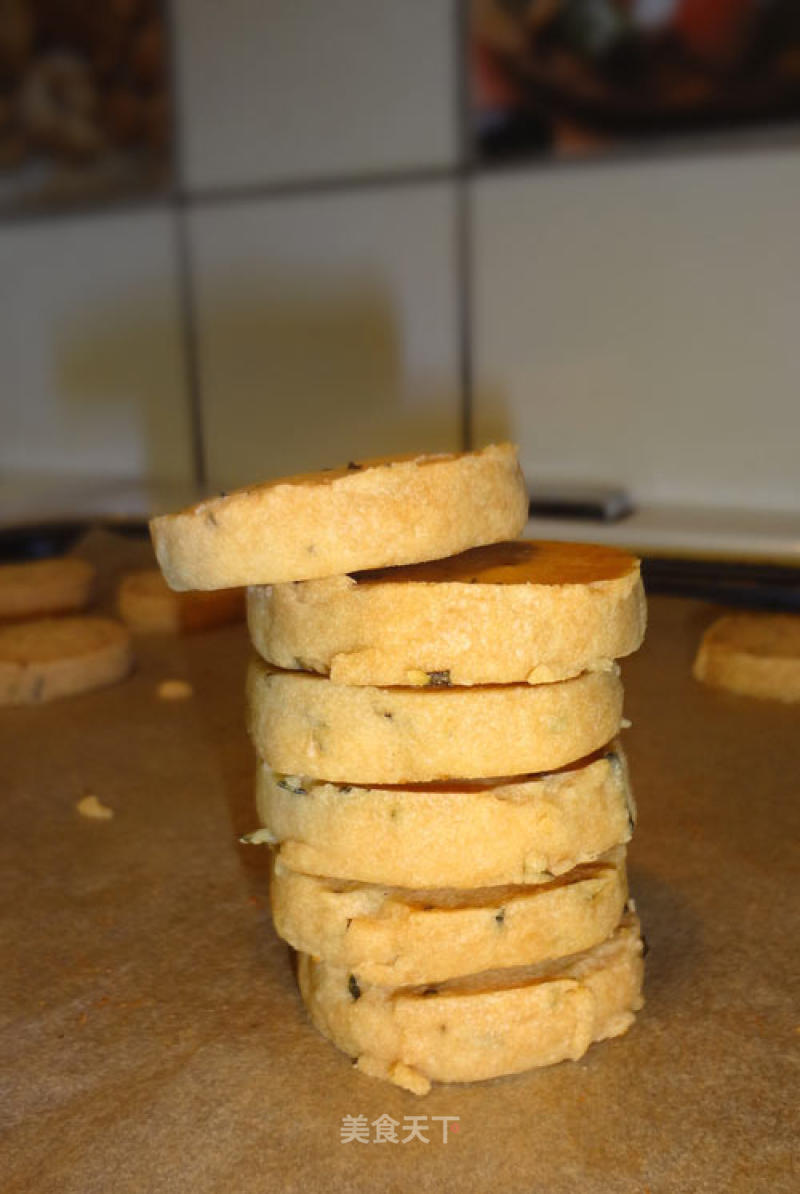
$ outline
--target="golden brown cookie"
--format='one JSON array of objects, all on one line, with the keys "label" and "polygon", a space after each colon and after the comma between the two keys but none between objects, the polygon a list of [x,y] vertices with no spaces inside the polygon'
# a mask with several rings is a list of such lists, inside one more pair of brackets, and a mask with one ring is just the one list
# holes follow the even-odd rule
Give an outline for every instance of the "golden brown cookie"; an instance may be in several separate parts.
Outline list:
[{"label": "golden brown cookie", "polygon": [[719,617],[704,634],[694,664],[694,675],[696,679],[741,695],[792,702],[800,701],[800,615],[743,613]]},{"label": "golden brown cookie", "polygon": [[386,887],[304,875],[275,862],[271,891],[272,914],[277,933],[296,949],[354,973],[357,982],[389,987],[438,982],[474,972],[531,964],[578,953],[606,939],[620,920],[627,898],[625,847],[620,846],[594,862],[584,863],[556,879],[537,884],[461,889],[436,888],[427,890]]},{"label": "golden brown cookie", "polygon": [[552,773],[489,781],[467,781],[399,787],[366,787],[327,783],[310,778],[276,775],[263,761],[257,766],[256,805],[263,828],[251,838],[280,844],[279,858],[288,868],[312,874],[406,887],[466,887],[546,881],[629,840],[636,812],[621,746],[615,742],[608,751]]},{"label": "golden brown cookie", "polygon": [[627,913],[612,937],[584,953],[558,962],[496,971],[431,986],[395,990],[359,984],[349,972],[302,954],[298,960],[298,979],[303,999],[314,1025],[340,1049],[357,1060],[358,1068],[419,1094],[427,1093],[432,1082],[468,1082],[492,1078],[581,1057],[592,1042],[623,1034],[632,1024],[635,1012],[642,1007],[642,945],[637,917]]},{"label": "golden brown cookie", "polygon": [[244,589],[176,592],[170,589],[158,569],[148,569],[132,573],[124,577],[120,585],[118,596],[119,613],[123,620],[134,632],[179,634],[205,630],[241,619],[244,615]]},{"label": "golden brown cookie", "polygon": [[91,598],[96,571],[88,562],[72,555],[50,559],[0,565],[0,621],[23,619],[70,612],[84,608]]},{"label": "golden brown cookie", "polygon": [[110,619],[95,617],[64,617],[31,621],[0,627],[0,704],[26,704],[42,702],[110,685],[124,678],[131,670],[133,657],[130,634],[124,626]]},{"label": "golden brown cookie", "polygon": [[527,684],[458,688],[384,688],[339,685],[311,673],[279,671],[255,657],[248,674],[248,716],[250,732],[258,752],[275,770],[284,774],[313,776],[342,783],[378,784],[515,775],[554,769],[581,758],[605,745],[619,731],[622,707],[622,685],[616,672],[589,672],[570,680],[533,686]]},{"label": "golden brown cookie", "polygon": [[265,659],[278,666],[327,673],[336,683],[378,685],[482,684],[520,682],[540,683],[572,677],[585,670],[601,670],[640,647],[645,628],[646,608],[638,560],[623,551],[599,545],[550,542],[518,541],[480,547],[437,562],[282,585],[252,587],[248,594],[248,621],[254,646]]},{"label": "golden brown cookie", "polygon": [[528,499],[514,446],[504,443],[466,454],[420,455],[353,462],[345,468],[278,479],[210,499],[178,513],[154,518],[150,525],[158,561],[170,586],[175,589],[210,589],[301,580],[436,558],[517,535],[527,521]]}]

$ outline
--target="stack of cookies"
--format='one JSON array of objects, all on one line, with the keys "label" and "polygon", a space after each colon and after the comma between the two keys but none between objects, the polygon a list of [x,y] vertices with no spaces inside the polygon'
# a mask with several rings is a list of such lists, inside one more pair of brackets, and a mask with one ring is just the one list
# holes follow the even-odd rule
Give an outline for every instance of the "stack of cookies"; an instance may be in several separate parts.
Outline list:
[{"label": "stack of cookies", "polygon": [[626,892],[625,849],[633,824],[633,805],[617,733],[622,723],[622,690],[616,660],[639,647],[646,617],[637,561],[622,552],[594,546],[514,541],[527,519],[527,497],[513,448],[500,444],[472,454],[373,461],[239,491],[152,523],[157,555],[169,583],[178,589],[249,585],[248,618],[255,655],[248,678],[249,729],[259,756],[256,799],[262,828],[249,837],[274,847],[272,906],[276,930],[297,950],[300,990],[314,1024],[369,1073],[423,1094],[433,1081],[475,1081],[581,1056],[593,1041],[624,1032],[641,1003],[641,938]]}]

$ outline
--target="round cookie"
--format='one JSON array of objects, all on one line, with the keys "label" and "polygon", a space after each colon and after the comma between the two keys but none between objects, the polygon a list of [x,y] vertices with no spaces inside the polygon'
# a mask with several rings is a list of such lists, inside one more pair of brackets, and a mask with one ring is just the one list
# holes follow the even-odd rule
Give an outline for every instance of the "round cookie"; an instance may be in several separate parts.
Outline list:
[{"label": "round cookie", "polygon": [[118,605],[121,618],[134,632],[179,634],[205,630],[241,619],[244,613],[244,592],[242,588],[199,592],[195,591],[177,592],[171,590],[158,569],[146,569],[129,574],[123,578],[119,588]]},{"label": "round cookie", "polygon": [[37,703],[110,685],[124,678],[131,671],[133,656],[130,635],[125,627],[111,619],[96,617],[64,617],[24,622],[0,628],[0,703],[13,705]]},{"label": "round cookie", "polygon": [[621,550],[600,545],[518,540],[478,548],[435,562],[285,585],[251,587],[248,593],[248,619],[252,642],[261,655],[276,666],[327,673],[336,683],[379,685],[482,684],[520,682],[539,683],[569,678],[585,670],[601,670],[640,647],[646,623],[646,607],[638,560]]},{"label": "round cookie", "polygon": [[305,873],[403,887],[463,887],[546,881],[629,840],[636,814],[622,747],[615,742],[607,752],[555,772],[500,780],[396,787],[359,787],[275,774],[263,761],[257,766],[256,805],[263,829],[250,836],[252,840],[280,843],[279,859],[285,866]]},{"label": "round cookie", "polygon": [[594,862],[584,863],[556,879],[541,884],[462,889],[413,889],[381,887],[300,874],[275,861],[271,890],[272,911],[276,932],[296,949],[350,971],[358,982],[390,987],[439,982],[470,973],[536,963],[581,952],[608,938],[621,918],[627,898],[624,847],[620,846]]},{"label": "round cookie", "polygon": [[358,1069],[419,1094],[427,1093],[432,1082],[471,1082],[497,1077],[581,1057],[593,1042],[625,1033],[644,1001],[641,994],[643,975],[642,946],[637,917],[627,913],[612,937],[588,951],[570,959],[458,979],[436,987],[395,990],[361,985],[346,971],[302,954],[298,960],[298,980],[303,1001],[316,1028],[349,1056],[357,1059]]},{"label": "round cookie", "polygon": [[792,702],[800,701],[800,616],[792,614],[767,614],[743,613],[721,617],[706,630],[696,656],[693,672],[696,679],[741,695]]},{"label": "round cookie", "polygon": [[150,526],[158,561],[169,585],[175,589],[210,589],[303,580],[442,557],[476,546],[516,536],[527,521],[528,497],[514,446],[502,443],[474,453],[406,456],[352,462],[345,468],[278,479],[210,499],[178,513],[152,519]]},{"label": "round cookie", "polygon": [[517,775],[555,769],[598,750],[618,732],[622,710],[622,686],[617,672],[588,672],[570,680],[534,686],[525,684],[458,688],[384,688],[338,685],[313,673],[278,671],[258,658],[252,660],[248,675],[248,723],[257,752],[278,772],[357,784],[391,784],[446,779]]},{"label": "round cookie", "polygon": [[69,612],[84,608],[91,598],[96,569],[86,561],[74,556],[65,556],[56,558],[0,565],[0,621],[25,619]]}]

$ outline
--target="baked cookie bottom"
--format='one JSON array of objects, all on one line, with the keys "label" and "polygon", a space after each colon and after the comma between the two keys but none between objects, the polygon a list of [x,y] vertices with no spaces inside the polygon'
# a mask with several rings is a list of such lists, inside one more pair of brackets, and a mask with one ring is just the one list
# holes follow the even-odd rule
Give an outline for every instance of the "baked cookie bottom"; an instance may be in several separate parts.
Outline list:
[{"label": "baked cookie bottom", "polygon": [[301,953],[298,958],[298,983],[309,1016],[319,1031],[353,1059],[363,1072],[389,1081],[420,1095],[428,1092],[432,1082],[472,1082],[498,1077],[581,1057],[593,1042],[622,1034],[632,1025],[634,1013],[642,1007],[643,953],[638,919],[629,911],[609,939],[581,954],[552,963],[492,971],[429,987],[415,987],[392,990],[360,984],[348,971]]}]

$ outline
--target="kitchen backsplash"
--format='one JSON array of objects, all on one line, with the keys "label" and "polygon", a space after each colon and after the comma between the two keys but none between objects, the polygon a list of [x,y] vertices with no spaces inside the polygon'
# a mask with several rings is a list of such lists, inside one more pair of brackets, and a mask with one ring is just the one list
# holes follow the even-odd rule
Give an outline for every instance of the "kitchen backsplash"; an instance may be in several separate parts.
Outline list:
[{"label": "kitchen backsplash", "polygon": [[797,234],[800,158],[797,147],[727,148],[644,159],[519,167],[480,174],[463,170],[457,99],[458,18],[453,0],[302,0],[174,0],[172,18],[176,57],[178,187],[173,195],[115,209],[0,223],[2,271],[0,473],[48,472],[224,486],[365,454],[461,446],[467,433],[478,443],[503,436],[517,440],[530,477],[620,482],[642,501],[792,510],[800,494],[796,446],[800,439],[800,238]]}]

